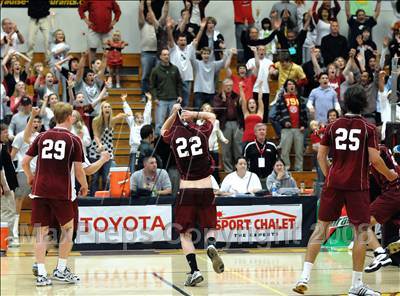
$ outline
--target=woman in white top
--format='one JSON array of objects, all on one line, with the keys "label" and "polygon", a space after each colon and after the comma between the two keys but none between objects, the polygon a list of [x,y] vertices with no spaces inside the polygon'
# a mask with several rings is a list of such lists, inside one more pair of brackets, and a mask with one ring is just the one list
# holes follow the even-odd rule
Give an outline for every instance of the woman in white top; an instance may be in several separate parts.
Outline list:
[{"label": "woman in white top", "polygon": [[87,153],[87,149],[91,144],[91,139],[88,127],[85,124],[79,112],[75,110],[74,110],[72,114],[74,121],[71,130],[72,133],[77,136],[81,139],[83,145],[84,155],[88,154]]},{"label": "woman in white top", "polygon": [[231,173],[226,176],[221,185],[221,191],[227,193],[240,195],[241,194],[254,193],[258,191],[262,190],[262,186],[258,176],[251,172],[247,171],[247,160],[242,156],[237,158],[235,166],[237,170]]},{"label": "woman in white top", "polygon": [[329,19],[330,15],[329,10],[325,8],[321,8],[318,13],[314,10],[313,13],[313,23],[316,29],[317,35],[316,41],[316,45],[319,46],[321,45],[321,41],[323,37],[330,34],[330,23]]},{"label": "woman in white top", "polygon": [[40,111],[40,115],[42,118],[42,123],[45,130],[49,130],[49,125],[50,121],[54,116],[53,109],[55,105],[59,101],[58,98],[57,94],[53,93],[49,94],[44,94],[43,99]]},{"label": "woman in white top", "polygon": [[[220,183],[219,172],[219,145],[218,141],[222,141],[223,143],[228,144],[229,140],[225,138],[224,134],[223,133],[220,128],[220,125],[219,120],[216,119],[213,125],[213,129],[211,134],[209,138],[209,150],[211,155],[214,160],[214,169],[213,174],[212,174],[217,182],[218,183]],[[201,111],[215,114],[211,105],[207,103],[206,103],[201,106]],[[204,120],[197,120],[197,125],[202,125],[204,122]]]}]

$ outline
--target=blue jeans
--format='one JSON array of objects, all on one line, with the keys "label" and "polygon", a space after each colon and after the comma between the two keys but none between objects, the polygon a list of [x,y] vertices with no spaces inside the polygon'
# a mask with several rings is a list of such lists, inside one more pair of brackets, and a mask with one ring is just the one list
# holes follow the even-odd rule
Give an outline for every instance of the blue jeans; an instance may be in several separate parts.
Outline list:
[{"label": "blue jeans", "polygon": [[[114,161],[111,159],[107,162],[94,174],[92,176],[90,187],[90,196],[95,196],[95,192],[97,191],[101,191],[108,190],[109,188],[109,173],[111,166],[115,166]],[[99,183],[99,176],[101,176],[102,180],[102,185],[100,188]],[[98,160],[96,159],[90,159],[91,164],[92,163]]]},{"label": "blue jeans", "polygon": [[149,86],[149,80],[152,69],[156,66],[157,59],[157,55],[156,52],[146,52],[142,51],[141,54],[141,68],[142,72],[141,81],[141,86],[142,94],[149,91],[150,87]]},{"label": "blue jeans", "polygon": [[182,107],[187,107],[189,104],[190,93],[192,84],[192,81],[183,81],[182,90],[182,96],[183,102],[181,103]]},{"label": "blue jeans", "polygon": [[244,55],[243,46],[241,40],[241,36],[244,29],[246,29],[246,26],[243,24],[237,23],[236,22],[235,27],[236,46],[238,53],[238,62],[240,63],[244,63],[247,61],[244,61]]},{"label": "blue jeans", "polygon": [[159,136],[160,134],[161,128],[167,117],[168,117],[172,110],[173,105],[176,104],[176,100],[159,100],[158,105],[156,110],[155,127],[155,135]]},{"label": "blue jeans", "polygon": [[276,120],[276,104],[275,104],[269,109],[269,113],[268,116],[273,127],[278,137],[280,137],[282,128],[279,122],[279,121]]},{"label": "blue jeans", "polygon": [[212,104],[213,99],[215,95],[216,94],[210,94],[198,92],[197,92],[195,93],[194,94],[194,109],[196,110],[200,110],[201,106],[206,103],[209,103],[211,106]]}]

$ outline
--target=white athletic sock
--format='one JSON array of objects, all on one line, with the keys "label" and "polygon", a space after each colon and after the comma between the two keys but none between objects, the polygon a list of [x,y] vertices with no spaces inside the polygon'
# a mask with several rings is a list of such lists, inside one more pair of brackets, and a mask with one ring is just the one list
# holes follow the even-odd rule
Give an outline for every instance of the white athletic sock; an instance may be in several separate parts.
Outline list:
[{"label": "white athletic sock", "polygon": [[379,253],[385,253],[385,250],[381,247],[379,247],[375,249],[374,252]]},{"label": "white athletic sock", "polygon": [[358,287],[362,285],[363,284],[362,279],[362,272],[358,272],[354,271],[352,273],[352,287]]},{"label": "white athletic sock", "polygon": [[310,275],[313,265],[313,263],[308,262],[304,262],[303,269],[301,276],[301,279],[304,280],[308,281],[310,279]]},{"label": "white athletic sock", "polygon": [[58,260],[57,269],[62,272],[64,272],[66,268],[67,259],[63,259],[59,258]]},{"label": "white athletic sock", "polygon": [[18,238],[19,234],[19,228],[18,230],[19,225],[19,221],[20,215],[16,214],[18,215],[15,215],[15,220],[13,228],[13,237]]},{"label": "white athletic sock", "polygon": [[38,270],[38,274],[43,276],[47,276],[46,267],[45,269],[45,264],[42,264],[38,263],[37,266]]}]

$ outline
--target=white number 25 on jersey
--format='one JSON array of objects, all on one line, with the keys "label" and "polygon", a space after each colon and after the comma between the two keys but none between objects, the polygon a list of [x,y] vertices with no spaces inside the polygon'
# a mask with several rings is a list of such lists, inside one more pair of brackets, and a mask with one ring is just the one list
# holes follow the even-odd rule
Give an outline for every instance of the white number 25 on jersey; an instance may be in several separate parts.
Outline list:
[{"label": "white number 25 on jersey", "polygon": [[[45,139],[42,144],[43,146],[41,158],[44,159],[53,159],[60,160],[64,159],[65,155],[66,142],[63,140],[57,140],[55,143],[54,141],[50,139]],[[52,152],[52,151],[54,147],[55,152]]]},{"label": "white number 25 on jersey", "polygon": [[[337,150],[347,150],[347,148],[351,151],[357,151],[359,148],[360,144],[360,140],[355,136],[361,134],[361,130],[359,129],[351,129],[349,132],[347,129],[343,128],[338,128],[336,131],[335,146]],[[344,143],[347,139],[351,142],[348,144]]]},{"label": "white number 25 on jersey", "polygon": [[[200,137],[196,136],[189,138],[189,142],[186,138],[182,137],[177,138],[176,140],[178,156],[181,158],[187,157],[191,155],[191,156],[195,156],[200,155],[203,153],[203,149],[201,147],[201,141]],[[189,154],[188,143],[191,143],[190,148],[190,152]]]}]

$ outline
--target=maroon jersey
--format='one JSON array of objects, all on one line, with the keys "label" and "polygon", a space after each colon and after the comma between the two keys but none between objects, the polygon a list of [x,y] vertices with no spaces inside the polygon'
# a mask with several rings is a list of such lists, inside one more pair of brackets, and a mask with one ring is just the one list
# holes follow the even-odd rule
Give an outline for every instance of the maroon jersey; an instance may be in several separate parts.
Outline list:
[{"label": "maroon jersey", "polygon": [[38,156],[35,178],[32,187],[32,195],[43,198],[63,200],[71,200],[71,171],[73,168],[73,162],[83,162],[83,152],[81,142],[79,138],[63,128],[55,128],[46,132],[39,134],[34,141],[26,154],[32,157]]},{"label": "maroon jersey", "polygon": [[[391,183],[372,166],[371,167],[371,173],[382,191],[386,191],[392,188],[399,188],[400,182],[400,177],[393,181]],[[381,156],[385,163],[388,168],[391,169],[398,171],[400,169],[393,157],[393,156],[386,146],[382,145],[379,145],[380,156]]]},{"label": "maroon jersey", "polygon": [[175,157],[178,170],[180,173],[182,179],[187,180],[198,180],[209,176],[212,172],[213,160],[209,152],[208,143],[209,137],[211,134],[213,127],[211,122],[207,121],[202,125],[197,125],[191,122],[185,126],[177,116],[175,121],[170,129],[163,137],[164,141],[170,145]]},{"label": "maroon jersey", "polygon": [[320,144],[329,147],[333,160],[326,179],[326,183],[327,187],[331,187],[336,189],[352,191],[360,191],[369,189],[369,180],[368,176],[369,160],[368,149],[369,147],[377,149],[378,145],[375,131],[376,127],[368,123],[360,116],[346,116],[339,119],[327,126]]}]

